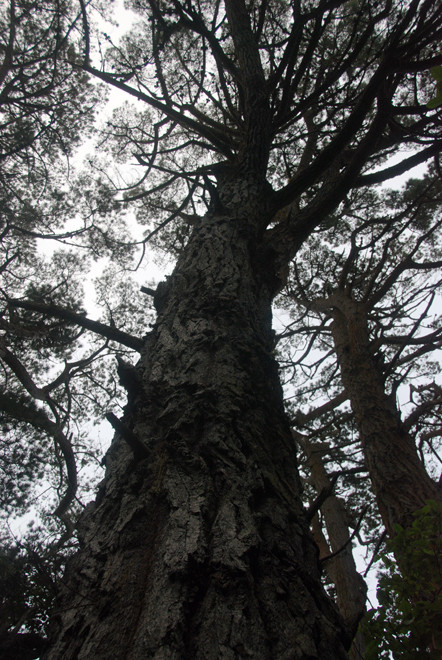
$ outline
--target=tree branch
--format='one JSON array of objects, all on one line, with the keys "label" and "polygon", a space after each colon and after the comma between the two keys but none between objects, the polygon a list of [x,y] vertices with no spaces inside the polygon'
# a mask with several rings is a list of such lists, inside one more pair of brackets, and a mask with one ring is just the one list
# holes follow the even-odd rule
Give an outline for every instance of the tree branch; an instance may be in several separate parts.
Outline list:
[{"label": "tree branch", "polygon": [[180,112],[157,100],[117,79],[110,74],[99,70],[89,65],[85,64],[80,67],[86,72],[144,102],[158,110],[166,116],[177,122],[180,126],[193,132],[207,140],[219,150],[222,154],[228,158],[232,158],[232,154],[229,147],[229,141],[225,140],[222,135],[211,130],[200,122],[194,120]]},{"label": "tree branch", "polygon": [[438,140],[434,144],[393,166],[391,166],[380,171],[364,175],[358,178],[355,183],[355,187],[359,187],[381,183],[387,180],[398,176],[408,171],[414,167],[426,161],[433,156],[439,154],[442,150],[442,140]]},{"label": "tree branch", "polygon": [[327,556],[322,558],[319,563],[323,563],[333,558],[342,552],[352,541],[357,534],[362,523],[363,518],[369,507],[364,507],[355,527],[352,533],[349,537],[347,541],[343,544],[341,548]]},{"label": "tree branch", "polygon": [[5,394],[0,393],[0,408],[9,415],[17,420],[28,424],[42,430],[54,439],[61,451],[66,465],[68,486],[56,509],[53,513],[65,522],[64,517],[75,496],[77,489],[77,471],[74,453],[70,441],[63,432],[59,424],[50,419],[44,409],[40,408],[32,407]]},{"label": "tree branch", "polygon": [[134,432],[128,427],[112,412],[108,412],[105,416],[107,420],[118,434],[127,442],[133,453],[136,460],[141,460],[150,456],[149,452],[147,448]]},{"label": "tree branch", "polygon": [[343,403],[348,400],[348,396],[345,390],[338,394],[332,399],[318,407],[311,410],[305,414],[299,411],[296,416],[292,421],[293,424],[302,426],[328,412],[332,411]]},{"label": "tree branch", "polygon": [[43,315],[51,316],[57,318],[73,323],[113,341],[117,342],[139,352],[144,345],[144,341],[125,332],[109,326],[103,323],[89,319],[84,315],[62,307],[55,304],[48,304],[16,299],[7,298],[8,303],[13,307],[37,312]]}]

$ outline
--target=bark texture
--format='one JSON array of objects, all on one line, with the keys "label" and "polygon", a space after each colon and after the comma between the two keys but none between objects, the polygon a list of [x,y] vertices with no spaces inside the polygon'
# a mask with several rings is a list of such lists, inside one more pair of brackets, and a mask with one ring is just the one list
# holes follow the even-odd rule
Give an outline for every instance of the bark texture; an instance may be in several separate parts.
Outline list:
[{"label": "bark texture", "polygon": [[129,438],[137,437],[147,451],[133,452],[123,436],[117,434],[106,458],[106,476],[96,500],[83,515],[79,529],[82,550],[70,560],[54,626],[53,643],[46,660],[173,659],[251,658],[256,659],[345,658],[343,623],[321,588],[317,549],[309,533],[300,498],[295,452],[289,425],[284,414],[277,367],[272,350],[270,264],[263,263],[253,239],[256,223],[252,217],[220,215],[207,216],[195,230],[172,276],[158,288],[155,299],[159,319],[147,339],[122,422]]},{"label": "bark texture", "polygon": [[394,400],[385,393],[385,384],[381,369],[377,363],[370,343],[367,325],[367,311],[363,305],[354,301],[343,291],[334,291],[333,296],[333,317],[332,332],[339,362],[342,381],[351,403],[381,516],[389,535],[394,535],[394,523],[407,527],[413,520],[412,514],[423,506],[428,499],[441,500],[441,493],[437,484],[430,478],[418,456],[413,439],[404,428]]}]

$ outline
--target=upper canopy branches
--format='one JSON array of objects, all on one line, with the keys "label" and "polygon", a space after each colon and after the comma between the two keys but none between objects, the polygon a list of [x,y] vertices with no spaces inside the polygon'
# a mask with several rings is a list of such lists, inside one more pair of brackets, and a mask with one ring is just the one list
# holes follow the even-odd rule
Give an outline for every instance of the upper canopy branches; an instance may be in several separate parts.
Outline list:
[{"label": "upper canopy branches", "polygon": [[[162,198],[176,172],[200,193],[206,189],[206,178],[201,176],[220,160],[235,171],[266,179],[276,191],[269,201],[269,220],[277,209],[294,202],[315,202],[312,212],[326,214],[341,200],[352,186],[370,184],[374,179],[360,177],[404,146],[420,151],[403,169],[424,161],[438,153],[438,109],[430,110],[426,107],[435,87],[428,70],[442,61],[437,49],[442,33],[442,21],[438,0],[389,1],[381,4],[362,0],[234,1],[134,0],[130,6],[137,15],[136,27],[96,65],[94,51],[88,41],[84,69],[146,104],[135,122],[117,114],[111,126],[124,128],[124,143],[119,140],[119,152],[148,164],[153,188],[163,184]],[[387,167],[375,181],[385,180],[396,173]],[[91,29],[84,9],[84,28],[87,35]],[[141,123],[147,128],[141,140],[138,127]],[[141,191],[148,190],[143,180]]]}]

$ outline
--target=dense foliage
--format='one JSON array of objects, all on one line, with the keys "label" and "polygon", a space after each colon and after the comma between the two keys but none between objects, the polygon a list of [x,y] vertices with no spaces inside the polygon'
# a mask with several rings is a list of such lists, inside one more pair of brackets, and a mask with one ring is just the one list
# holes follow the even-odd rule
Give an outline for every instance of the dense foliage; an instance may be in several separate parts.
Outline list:
[{"label": "dense foliage", "polygon": [[[430,500],[425,507],[415,513],[415,519],[411,527],[407,529],[398,527],[396,535],[387,545],[387,551],[381,555],[383,566],[377,592],[379,607],[369,610],[364,626],[368,642],[367,649],[367,660],[391,657],[405,659],[438,657],[441,643],[439,622],[442,615],[441,573],[440,558],[442,554],[441,539],[441,504]],[[391,553],[396,553],[402,549],[407,551],[407,578],[402,574],[393,558]],[[427,642],[429,636],[434,641],[432,650],[428,649]],[[434,572],[435,559],[440,571]]]}]

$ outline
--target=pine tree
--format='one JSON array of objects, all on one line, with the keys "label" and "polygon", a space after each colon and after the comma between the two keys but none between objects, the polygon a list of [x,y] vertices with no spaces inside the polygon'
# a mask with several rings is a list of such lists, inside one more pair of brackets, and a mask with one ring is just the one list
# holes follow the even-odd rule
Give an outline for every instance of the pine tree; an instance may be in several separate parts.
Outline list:
[{"label": "pine tree", "polygon": [[[129,395],[123,417],[107,416],[117,432],[106,458],[106,476],[96,498],[79,520],[80,551],[69,561],[47,658],[171,657],[343,658],[352,638],[322,588],[317,553],[302,503],[291,424],[285,413],[274,348],[271,304],[287,280],[289,266],[308,236],[343,204],[352,190],[381,182],[440,152],[437,130],[438,110],[425,107],[433,92],[429,69],[441,63],[436,47],[442,28],[437,1],[387,2],[381,8],[363,0],[305,2],[158,2],[132,2],[139,19],[130,36],[109,50],[104,61],[95,63],[94,32],[85,4],[81,3],[85,58],[71,58],[72,65],[139,100],[145,109],[122,108],[109,122],[108,150],[121,160],[133,153],[144,174],[127,196],[137,207],[137,217],[148,226],[148,239],[179,253],[174,272],[152,292],[157,317],[149,333],[142,327],[135,338],[50,301],[9,301],[10,308],[70,321],[136,350],[140,356],[135,369],[120,362],[120,375]],[[417,154],[371,173],[403,145],[419,145]]]}]

